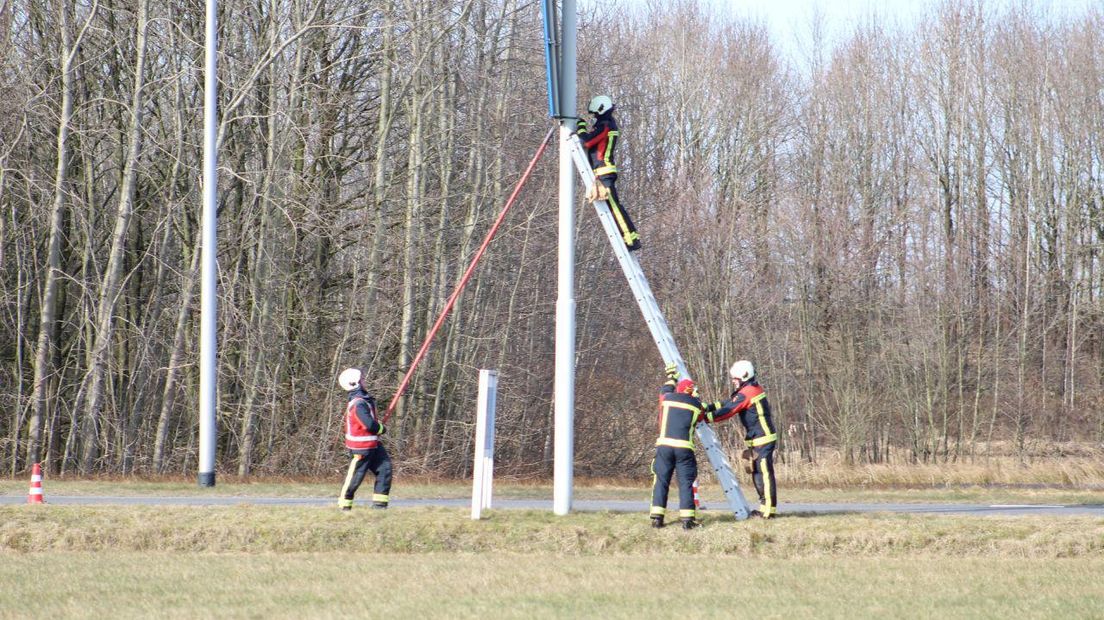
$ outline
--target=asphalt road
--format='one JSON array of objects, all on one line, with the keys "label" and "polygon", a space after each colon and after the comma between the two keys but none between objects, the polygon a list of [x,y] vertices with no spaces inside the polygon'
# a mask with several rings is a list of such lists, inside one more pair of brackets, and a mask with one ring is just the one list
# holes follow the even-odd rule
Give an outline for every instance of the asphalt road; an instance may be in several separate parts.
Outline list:
[{"label": "asphalt road", "polygon": [[[1058,505],[1013,505],[894,503],[782,503],[779,507],[780,514],[803,515],[858,513],[944,514],[963,514],[979,516],[1074,515],[1104,517],[1104,504]],[[321,506],[335,505],[337,500],[326,498],[245,497],[210,496],[170,497],[146,496],[67,496],[47,495],[47,503],[59,505],[110,505],[213,506],[246,505]],[[579,512],[647,512],[648,506],[640,501],[610,500],[575,500],[572,509]],[[391,504],[395,508],[426,506],[470,509],[470,499],[393,498]],[[554,510],[552,500],[499,499],[493,501],[492,509]],[[26,496],[0,495],[0,505],[25,504]],[[707,507],[707,512],[723,513],[727,508],[720,503]]]}]

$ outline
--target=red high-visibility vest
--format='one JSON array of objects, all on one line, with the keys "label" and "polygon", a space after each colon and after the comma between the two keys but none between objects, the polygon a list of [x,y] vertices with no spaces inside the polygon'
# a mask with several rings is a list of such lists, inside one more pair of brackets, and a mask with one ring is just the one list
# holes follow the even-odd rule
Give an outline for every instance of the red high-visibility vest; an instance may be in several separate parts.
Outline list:
[{"label": "red high-visibility vest", "polygon": [[379,446],[378,435],[370,433],[356,414],[356,406],[358,402],[365,403],[373,420],[376,419],[376,412],[371,403],[361,398],[354,398],[348,402],[345,418],[345,446],[351,450],[362,450],[374,448]]}]

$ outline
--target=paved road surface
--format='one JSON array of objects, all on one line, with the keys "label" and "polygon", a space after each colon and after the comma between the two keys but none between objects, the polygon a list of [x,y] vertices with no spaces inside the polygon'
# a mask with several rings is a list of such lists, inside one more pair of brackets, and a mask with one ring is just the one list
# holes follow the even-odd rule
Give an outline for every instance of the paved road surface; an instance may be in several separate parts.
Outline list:
[{"label": "paved road surface", "polygon": [[[1001,516],[1046,515],[1084,515],[1104,518],[1104,504],[1064,505],[1013,505],[886,503],[781,503],[780,514],[806,515],[873,512],[986,515]],[[59,505],[177,505],[200,506],[255,505],[317,506],[334,505],[336,500],[328,498],[232,497],[220,496],[167,497],[147,496],[112,497],[108,496],[64,496],[48,495],[47,503]],[[575,512],[647,512],[648,505],[639,501],[611,500],[576,500],[573,505]],[[470,499],[434,499],[396,498],[392,500],[392,507],[434,506],[456,508],[470,508]],[[494,509],[520,509],[553,511],[553,500],[498,499],[493,502]],[[0,505],[26,504],[26,496],[0,495]],[[706,512],[724,513],[726,507],[719,503]]]}]

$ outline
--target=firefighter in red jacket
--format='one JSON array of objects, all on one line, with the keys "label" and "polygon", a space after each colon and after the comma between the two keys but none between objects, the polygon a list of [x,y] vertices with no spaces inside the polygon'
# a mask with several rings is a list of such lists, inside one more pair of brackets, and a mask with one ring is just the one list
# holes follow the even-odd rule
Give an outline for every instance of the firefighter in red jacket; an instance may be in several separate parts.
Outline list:
[{"label": "firefighter in red jacket", "polygon": [[595,186],[596,193],[587,197],[592,200],[606,200],[619,230],[627,247],[631,252],[641,249],[640,237],[628,213],[623,207],[616,189],[616,183],[618,170],[613,158],[615,149],[620,135],[618,125],[613,115],[614,105],[610,97],[602,94],[593,98],[588,105],[588,112],[595,116],[594,128],[588,131],[586,121],[580,118],[577,122],[577,134],[587,153],[597,181],[601,183],[601,187]]},{"label": "firefighter in red jacket", "polygon": [[773,456],[778,438],[771,416],[770,406],[763,389],[756,380],[754,367],[750,361],[740,360],[733,364],[729,372],[735,390],[728,401],[714,403],[714,421],[720,421],[738,415],[746,431],[745,440],[746,448],[743,453],[744,458],[751,460],[750,467],[760,503],[760,509],[751,512],[752,516],[771,518],[777,515],[777,494],[773,462]]},{"label": "firefighter in red jacket", "polygon": [[652,527],[663,527],[672,473],[676,473],[679,487],[679,515],[683,529],[691,529],[699,526],[693,495],[693,484],[697,477],[697,467],[692,433],[699,421],[713,422],[712,405],[703,405],[698,398],[695,383],[689,379],[679,380],[679,371],[674,364],[667,366],[667,380],[660,389],[660,407],[658,419],[659,433],[656,443],[656,453],[651,467],[653,475],[653,491],[650,515]]},{"label": "firefighter in red jacket", "polygon": [[345,444],[351,455],[351,460],[339,500],[341,510],[351,510],[354,504],[354,497],[367,472],[371,471],[375,477],[374,492],[372,498],[372,508],[387,509],[389,502],[389,493],[392,481],[392,462],[379,437],[385,433],[384,425],[378,419],[374,397],[368,393],[362,372],[355,368],[348,368],[341,373],[338,381],[340,386],[348,392],[349,398],[344,417]]}]

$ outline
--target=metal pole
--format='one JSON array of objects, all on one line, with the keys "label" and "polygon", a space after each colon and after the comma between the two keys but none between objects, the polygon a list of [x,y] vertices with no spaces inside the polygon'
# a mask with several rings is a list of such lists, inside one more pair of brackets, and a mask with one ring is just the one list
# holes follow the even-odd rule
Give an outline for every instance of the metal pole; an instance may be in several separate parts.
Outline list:
[{"label": "metal pole", "polygon": [[216,407],[217,379],[217,288],[216,284],[217,272],[216,256],[217,252],[217,138],[217,0],[206,0],[206,15],[204,129],[202,237],[200,386],[199,457],[198,484],[203,487],[213,487],[215,483]]},{"label": "metal pole", "polygon": [[[559,212],[558,291],[556,315],[554,438],[554,514],[565,515],[571,512],[573,489],[574,433],[574,401],[576,317],[576,305],[573,291],[575,251],[575,178],[568,140],[575,132],[575,118],[563,118],[561,122],[559,160]],[[562,56],[559,68],[560,113],[565,117],[573,117],[576,113],[576,0],[563,0],[561,41]]]}]

